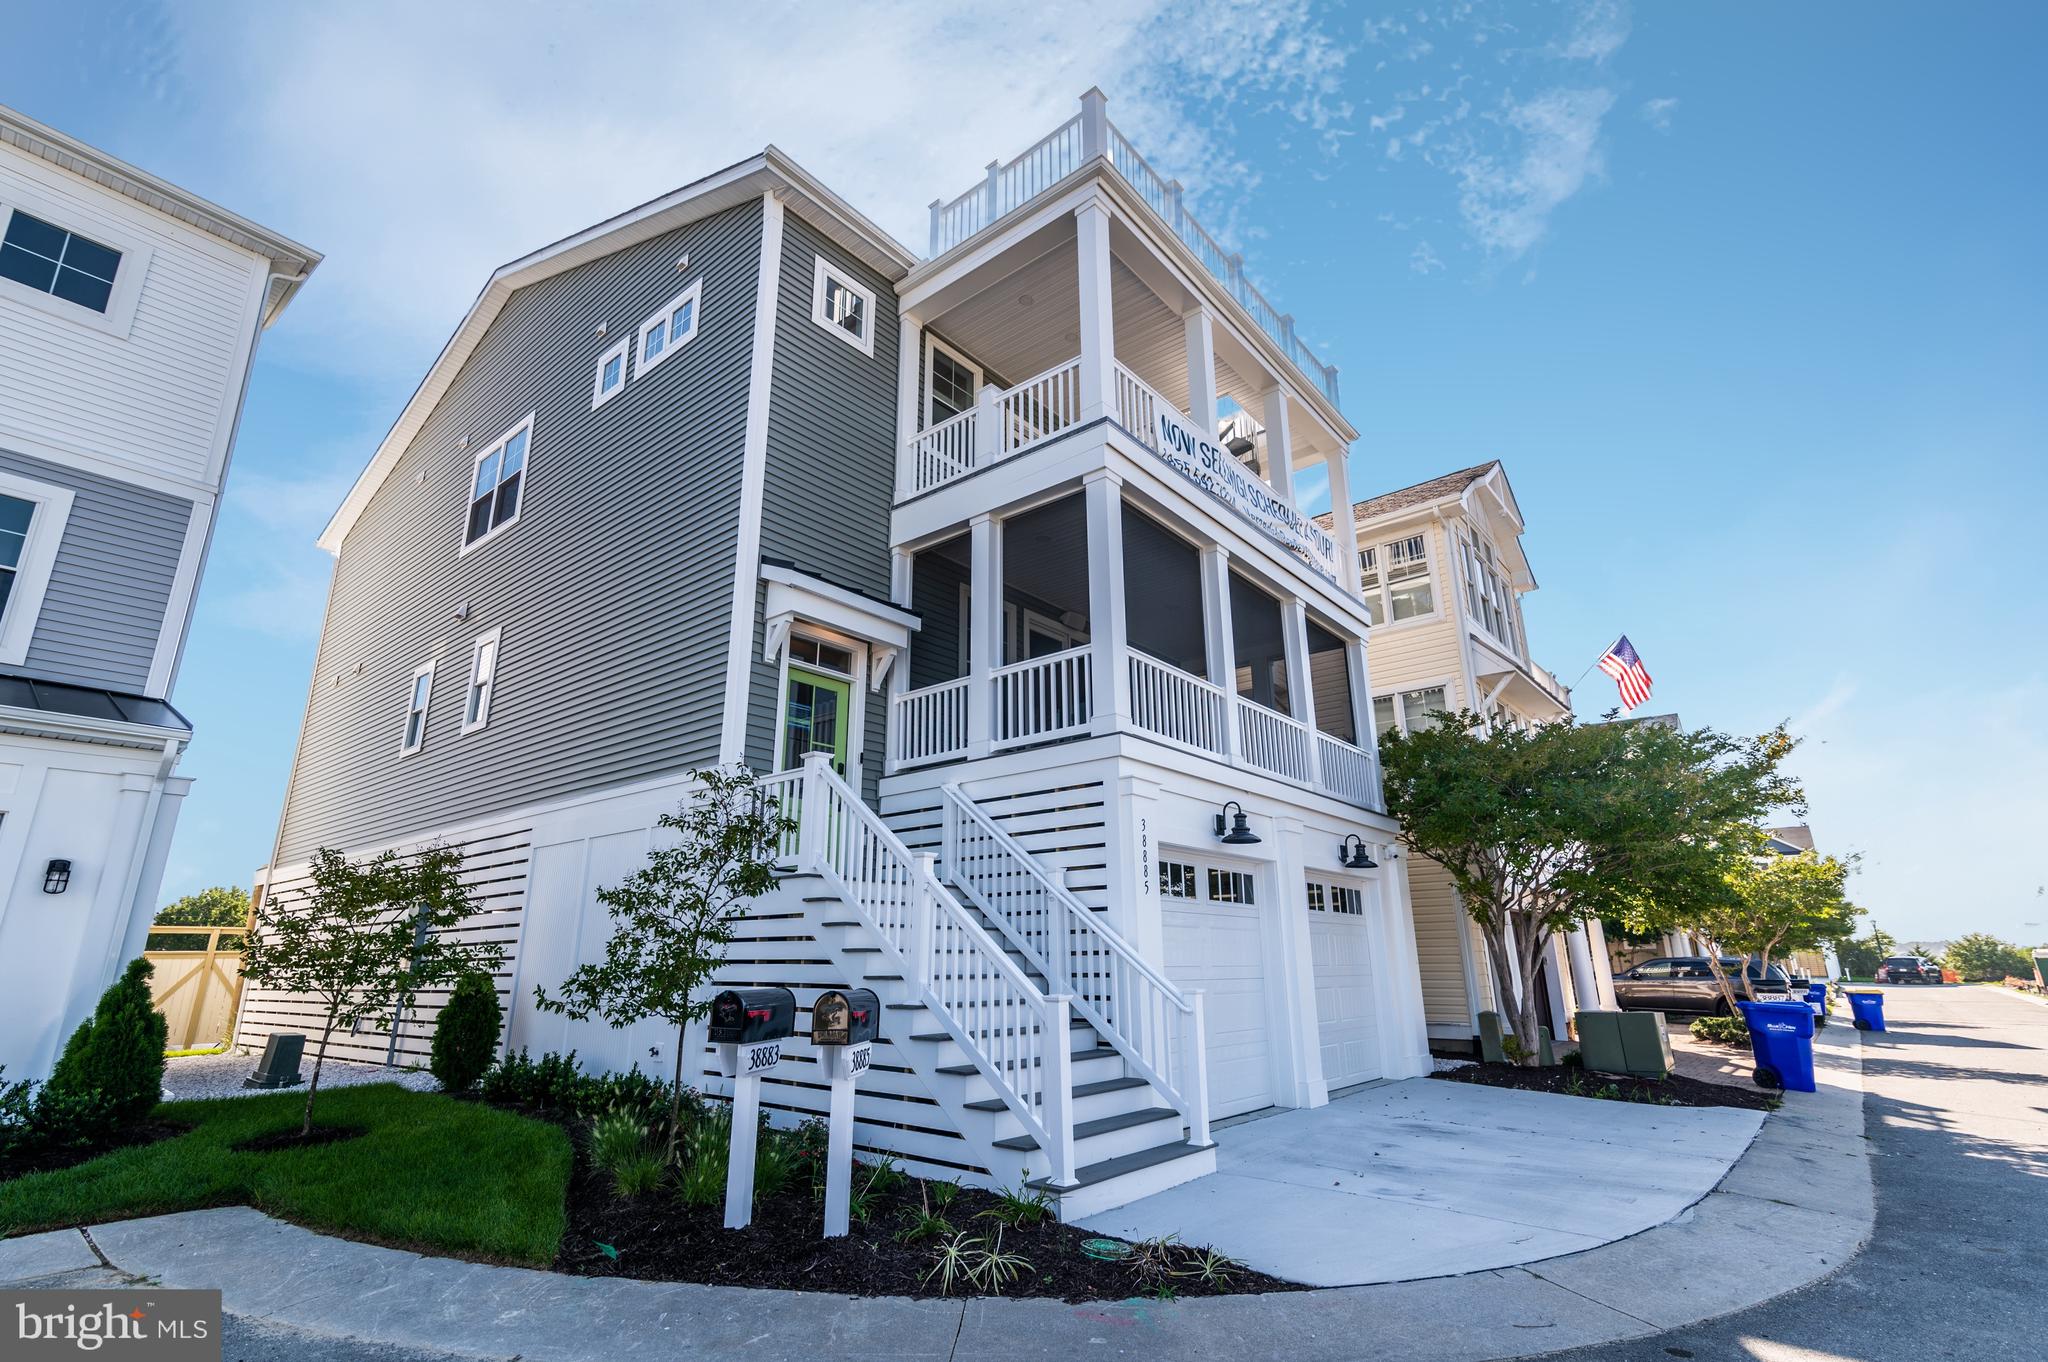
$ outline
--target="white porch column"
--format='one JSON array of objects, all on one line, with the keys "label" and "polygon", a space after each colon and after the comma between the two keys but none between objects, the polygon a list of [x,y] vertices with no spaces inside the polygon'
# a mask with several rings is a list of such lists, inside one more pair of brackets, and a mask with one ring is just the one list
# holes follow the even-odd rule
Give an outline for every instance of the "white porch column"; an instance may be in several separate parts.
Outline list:
[{"label": "white porch column", "polygon": [[[1432,1071],[1426,1011],[1419,973],[1419,957],[1408,868],[1409,854],[1394,843],[1379,847],[1381,890],[1385,902],[1391,960],[1381,972],[1381,982],[1395,987],[1393,1012],[1400,1020],[1400,1026],[1388,1030],[1388,1040],[1382,1040],[1382,1054],[1389,1057],[1387,1078],[1418,1076]],[[1461,912],[1457,920],[1463,931],[1464,919]]]},{"label": "white porch column", "polygon": [[1291,421],[1288,397],[1285,388],[1277,385],[1265,394],[1263,423],[1266,431],[1267,467],[1265,474],[1269,483],[1282,501],[1291,506],[1296,504],[1292,464]]},{"label": "white porch column", "polygon": [[1216,371],[1212,316],[1206,307],[1198,306],[1184,315],[1189,395],[1189,414],[1192,424],[1208,438],[1215,439],[1219,425]]},{"label": "white porch column", "polygon": [[1308,750],[1310,783],[1321,788],[1320,747],[1314,738],[1317,728],[1306,629],[1306,610],[1299,598],[1290,596],[1282,601],[1283,640],[1289,677],[1288,696],[1290,714],[1310,731]]},{"label": "white porch column", "polygon": [[1581,1009],[1596,1009],[1604,1006],[1593,963],[1591,947],[1586,926],[1582,923],[1567,934],[1565,941],[1576,1006]]},{"label": "white porch column", "polygon": [[1114,401],[1114,334],[1112,308],[1112,282],[1108,211],[1100,201],[1092,200],[1076,210],[1080,369],[1079,380],[1080,424],[1111,415]]},{"label": "white porch column", "polygon": [[1121,477],[1100,468],[1083,477],[1087,521],[1092,689],[1092,732],[1100,734],[1118,731],[1127,725],[1130,712],[1122,530]]},{"label": "white porch column", "polygon": [[900,500],[912,491],[910,480],[911,467],[907,449],[919,429],[921,415],[918,402],[919,376],[923,348],[921,323],[911,314],[905,313],[899,318],[899,338],[897,407],[897,494]]},{"label": "white porch column", "polygon": [[968,721],[969,757],[986,756],[993,748],[993,671],[1002,664],[1003,581],[1001,523],[985,512],[970,520],[970,589]]},{"label": "white porch column", "polygon": [[1361,575],[1356,520],[1352,510],[1352,499],[1348,483],[1348,450],[1326,457],[1332,500],[1333,522],[1339,560],[1339,581],[1346,591],[1355,596],[1361,592]]},{"label": "white porch column", "polygon": [[1228,550],[1212,545],[1201,549],[1201,575],[1207,672],[1207,679],[1224,693],[1223,755],[1235,765],[1239,746],[1236,707],[1235,651],[1229,587],[1230,578]]},{"label": "white porch column", "polygon": [[1310,1108],[1328,1103],[1328,1089],[1321,1063],[1316,991],[1306,903],[1307,860],[1302,821],[1288,817],[1274,817],[1276,900],[1280,911],[1261,915],[1268,945],[1267,956],[1278,964],[1276,979],[1281,1021],[1276,1071],[1282,1080],[1279,1092],[1281,1105]]},{"label": "white porch column", "polygon": [[1117,814],[1111,825],[1115,829],[1114,860],[1109,869],[1109,926],[1125,936],[1145,961],[1163,960],[1163,920],[1158,889],[1157,846],[1161,828],[1160,801],[1162,788],[1156,781],[1134,776],[1122,776],[1117,779]]}]

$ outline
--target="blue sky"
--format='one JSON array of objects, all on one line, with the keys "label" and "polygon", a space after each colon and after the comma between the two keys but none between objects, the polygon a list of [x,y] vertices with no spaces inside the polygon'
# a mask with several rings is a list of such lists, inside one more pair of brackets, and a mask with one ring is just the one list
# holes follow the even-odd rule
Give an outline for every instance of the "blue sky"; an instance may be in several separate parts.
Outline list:
[{"label": "blue sky", "polygon": [[[923,241],[924,207],[1059,123],[1090,83],[1109,92],[1112,116],[1246,254],[1249,269],[1341,370],[1361,495],[1499,456],[1529,519],[1528,548],[1542,588],[1526,602],[1535,653],[1567,681],[1625,631],[1658,679],[1653,708],[1740,732],[1791,720],[1822,846],[1864,855],[1855,895],[1902,939],[1977,930],[2048,941],[2038,829],[2048,820],[2048,620],[2039,585],[2048,419],[2044,123],[2029,98],[2048,21],[2035,6],[1667,5],[1172,6],[1100,2],[952,6],[937,29],[923,6],[757,7],[737,23],[661,6],[40,6],[0,54],[0,99],[326,251],[329,260],[263,345],[177,699],[200,729],[184,769],[196,777],[165,892],[246,879],[267,857],[307,683],[329,564],[312,540],[493,265],[775,141],[913,246]],[[1613,703],[1596,673],[1579,691],[1587,717]]]}]

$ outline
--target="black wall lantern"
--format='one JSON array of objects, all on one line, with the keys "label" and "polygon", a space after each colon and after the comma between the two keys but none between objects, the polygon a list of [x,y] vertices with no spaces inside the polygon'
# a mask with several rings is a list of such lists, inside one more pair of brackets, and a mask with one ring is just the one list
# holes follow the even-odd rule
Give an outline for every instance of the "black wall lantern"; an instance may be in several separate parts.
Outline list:
[{"label": "black wall lantern", "polygon": [[1377,868],[1377,864],[1370,856],[1360,836],[1352,833],[1344,839],[1339,848],[1339,863],[1349,869],[1364,870]]},{"label": "black wall lantern", "polygon": [[68,888],[71,876],[72,863],[67,859],[52,859],[47,863],[43,885],[43,891],[48,894],[63,894]]},{"label": "black wall lantern", "polygon": [[[1260,843],[1262,839],[1250,830],[1247,816],[1241,804],[1236,801],[1229,801],[1215,817],[1215,831],[1222,843],[1229,845],[1248,845]],[[1228,811],[1234,808],[1238,812],[1227,820]]]}]

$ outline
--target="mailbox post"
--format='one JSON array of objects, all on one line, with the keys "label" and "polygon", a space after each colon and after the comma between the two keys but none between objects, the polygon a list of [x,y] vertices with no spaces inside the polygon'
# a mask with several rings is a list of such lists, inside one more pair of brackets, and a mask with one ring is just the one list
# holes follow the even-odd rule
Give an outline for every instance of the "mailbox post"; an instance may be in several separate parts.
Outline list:
[{"label": "mailbox post", "polygon": [[734,1084],[724,1227],[731,1229],[745,1228],[751,1221],[759,1114],[759,1087],[762,1076],[780,1065],[783,1041],[794,1033],[795,1002],[790,990],[778,986],[721,991],[713,1000],[708,1021],[708,1040],[718,1048],[723,1072]]},{"label": "mailbox post", "polygon": [[824,1053],[830,1086],[824,1237],[841,1237],[849,1232],[850,1191],[855,1093],[859,1076],[869,1068],[873,1042],[879,1038],[880,1003],[873,991],[859,988],[821,992],[812,1007],[812,1044]]}]

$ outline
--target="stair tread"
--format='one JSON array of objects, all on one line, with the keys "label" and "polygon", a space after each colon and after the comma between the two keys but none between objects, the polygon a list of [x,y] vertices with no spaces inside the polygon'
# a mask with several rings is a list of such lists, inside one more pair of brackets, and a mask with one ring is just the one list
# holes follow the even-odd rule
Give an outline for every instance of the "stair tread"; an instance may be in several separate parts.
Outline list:
[{"label": "stair tread", "polygon": [[836,927],[858,927],[864,925],[857,920],[834,920],[821,923],[823,927],[831,928]]},{"label": "stair tread", "polygon": [[903,975],[893,974],[869,974],[863,976],[865,981],[876,982],[902,981]]},{"label": "stair tread", "polygon": [[[1101,1046],[1094,1049],[1075,1052],[1071,1053],[1070,1062],[1076,1064],[1112,1058],[1118,1053],[1112,1048],[1107,1046]],[[968,1077],[980,1072],[973,1063],[941,1066],[936,1072],[946,1075]]]},{"label": "stair tread", "polygon": [[[915,1041],[944,1041],[952,1038],[946,1032],[930,1033],[913,1034],[910,1038]],[[1070,1022],[1070,1030],[1084,1027],[1089,1024],[1078,1018],[1072,1018]],[[1018,1033],[1015,1028],[1007,1028],[999,1034],[1009,1035]],[[881,976],[867,976],[873,978]],[[1038,1028],[1031,1028],[1035,1032]]]},{"label": "stair tread", "polygon": [[882,948],[877,946],[851,946],[843,948],[845,954],[882,954]]},{"label": "stair tread", "polygon": [[1123,1155],[1077,1168],[1075,1187],[1055,1188],[1045,1179],[1035,1179],[1026,1185],[1037,1190],[1071,1191],[1127,1174],[1213,1149],[1214,1145],[1181,1141]]},{"label": "stair tread", "polygon": [[[1114,1079],[1104,1080],[1077,1085],[1072,1090],[1072,1097],[1079,1098],[1148,1086],[1146,1080],[1131,1075]],[[977,1100],[964,1104],[967,1110],[986,1112],[1002,1111],[1007,1105],[999,1098]]]},{"label": "stair tread", "polygon": [[[1177,1118],[1179,1113],[1172,1108],[1152,1107],[1076,1123],[1074,1127],[1074,1137],[1076,1141],[1170,1118]],[[994,1148],[1028,1151],[1039,1147],[1035,1138],[1027,1134],[994,1142]]]}]

